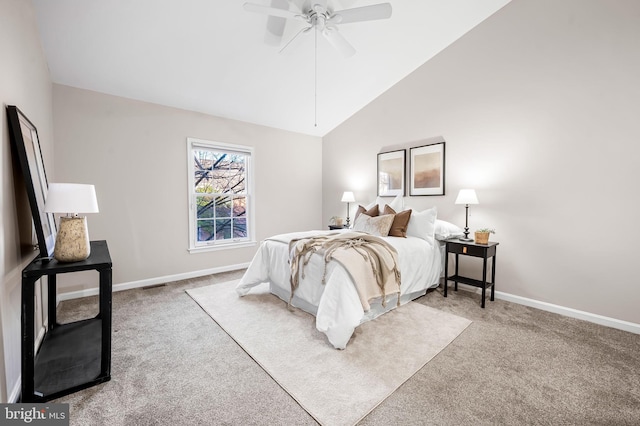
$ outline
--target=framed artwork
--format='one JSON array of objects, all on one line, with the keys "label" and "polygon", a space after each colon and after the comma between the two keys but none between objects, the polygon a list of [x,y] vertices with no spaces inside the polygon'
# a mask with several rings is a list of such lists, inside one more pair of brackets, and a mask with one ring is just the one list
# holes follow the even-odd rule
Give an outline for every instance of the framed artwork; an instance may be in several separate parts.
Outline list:
[{"label": "framed artwork", "polygon": [[11,142],[22,172],[33,219],[37,244],[42,258],[50,258],[53,254],[56,235],[55,219],[53,214],[43,212],[48,189],[48,185],[36,127],[31,122],[17,107],[11,105],[6,108]]},{"label": "framed artwork", "polygon": [[418,147],[410,148],[410,166],[411,170],[410,187],[410,196],[435,195],[445,195],[445,142],[432,144]]},{"label": "framed artwork", "polygon": [[406,156],[406,150],[400,150],[378,154],[377,159],[377,172],[378,196],[390,196],[405,195],[405,184],[406,176],[405,172]]}]

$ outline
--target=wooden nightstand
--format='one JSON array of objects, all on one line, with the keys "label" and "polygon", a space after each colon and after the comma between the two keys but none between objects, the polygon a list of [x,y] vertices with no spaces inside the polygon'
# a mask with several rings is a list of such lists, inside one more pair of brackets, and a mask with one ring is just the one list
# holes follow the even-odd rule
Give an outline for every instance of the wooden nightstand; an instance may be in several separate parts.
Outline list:
[{"label": "wooden nightstand", "polygon": [[[481,307],[485,307],[486,288],[491,288],[490,300],[494,302],[495,288],[495,271],[497,242],[490,242],[487,244],[477,244],[473,242],[466,242],[458,240],[450,240],[446,242],[445,267],[444,298],[447,297],[448,281],[451,280],[455,283],[454,290],[457,292],[458,282],[481,288],[482,292]],[[478,280],[461,276],[459,274],[459,255],[463,255],[482,258],[483,260],[483,269],[482,280]],[[448,263],[449,253],[455,253],[455,274],[448,277]],[[491,278],[491,282],[487,282],[487,259],[492,257]]]}]

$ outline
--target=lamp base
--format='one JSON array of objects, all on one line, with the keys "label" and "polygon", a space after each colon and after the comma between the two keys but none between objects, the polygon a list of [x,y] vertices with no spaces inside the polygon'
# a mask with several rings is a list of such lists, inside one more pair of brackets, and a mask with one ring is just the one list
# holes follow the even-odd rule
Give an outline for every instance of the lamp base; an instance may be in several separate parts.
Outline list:
[{"label": "lamp base", "polygon": [[86,217],[60,217],[60,225],[56,239],[54,251],[54,258],[60,262],[74,262],[84,260],[88,258],[90,254],[90,245]]},{"label": "lamp base", "polygon": [[469,230],[468,226],[465,226],[463,234],[464,234],[464,236],[460,238],[458,238],[459,241],[466,242],[471,242],[475,240],[471,238],[469,238]]}]

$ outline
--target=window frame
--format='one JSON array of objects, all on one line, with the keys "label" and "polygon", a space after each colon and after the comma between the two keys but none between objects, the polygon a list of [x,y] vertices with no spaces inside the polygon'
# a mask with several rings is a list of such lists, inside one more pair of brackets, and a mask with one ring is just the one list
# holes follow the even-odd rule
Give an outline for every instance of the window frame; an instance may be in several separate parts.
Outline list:
[{"label": "window frame", "polygon": [[[188,202],[189,231],[188,244],[188,252],[195,253],[231,249],[256,245],[255,234],[255,210],[254,169],[255,157],[254,148],[249,146],[225,143],[189,137],[187,138]],[[197,217],[196,198],[199,194],[194,191],[195,179],[195,172],[193,152],[198,149],[222,152],[231,152],[245,155],[245,174],[246,182],[245,187],[247,236],[242,238],[232,238],[225,240],[217,240],[202,242],[197,242]]]}]

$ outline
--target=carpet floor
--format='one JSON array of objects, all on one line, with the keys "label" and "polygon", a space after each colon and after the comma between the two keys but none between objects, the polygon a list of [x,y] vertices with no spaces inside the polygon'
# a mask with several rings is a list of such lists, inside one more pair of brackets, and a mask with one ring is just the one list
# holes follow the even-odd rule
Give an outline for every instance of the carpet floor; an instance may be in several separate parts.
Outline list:
[{"label": "carpet floor", "polygon": [[[438,288],[416,302],[474,321],[464,332],[359,422],[358,426],[389,425],[638,425],[640,416],[640,335],[630,333],[500,300],[488,302],[485,310],[479,307],[479,295],[465,291],[449,292],[447,299]],[[56,400],[70,405],[70,425],[317,425],[316,421],[280,386],[186,294],[185,290],[239,279],[243,270],[172,283],[159,287],[121,291],[113,294],[112,379],[108,382]],[[97,313],[97,296],[62,302],[58,308],[58,318],[62,323],[84,318]]]},{"label": "carpet floor", "polygon": [[236,281],[187,290],[188,294],[259,364],[304,408],[323,426],[353,426],[464,331],[471,322],[463,318],[415,303],[409,303],[359,327],[345,350],[335,350],[325,336],[315,329],[315,317],[298,309],[288,310],[285,302],[270,293],[267,283],[257,287],[244,297],[239,297],[235,290]]}]

